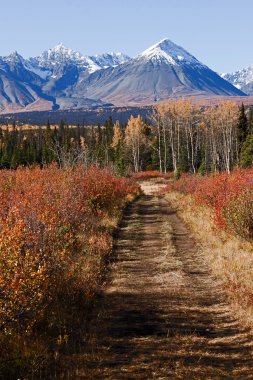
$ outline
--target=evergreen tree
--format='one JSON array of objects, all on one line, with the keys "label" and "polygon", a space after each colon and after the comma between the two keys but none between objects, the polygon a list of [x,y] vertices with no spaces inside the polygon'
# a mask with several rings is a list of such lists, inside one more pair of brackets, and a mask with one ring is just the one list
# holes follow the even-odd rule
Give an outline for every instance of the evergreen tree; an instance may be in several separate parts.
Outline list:
[{"label": "evergreen tree", "polygon": [[239,114],[237,127],[238,133],[239,151],[240,152],[243,144],[246,139],[248,132],[248,123],[247,116],[246,116],[244,104],[242,102],[242,104],[239,110]]},{"label": "evergreen tree", "polygon": [[76,132],[75,139],[75,143],[77,148],[80,149],[81,145],[81,134],[80,125],[78,124],[76,129],[75,132]]},{"label": "evergreen tree", "polygon": [[64,130],[65,124],[63,119],[62,118],[59,125],[59,129],[58,138],[59,146],[62,147],[64,140]]},{"label": "evergreen tree", "polygon": [[122,176],[126,174],[126,168],[124,156],[123,136],[123,132],[120,124],[118,120],[114,126],[114,132],[111,147],[113,150],[113,160],[115,165],[115,169],[117,174]]},{"label": "evergreen tree", "polygon": [[2,167],[3,157],[3,140],[4,136],[2,128],[0,126],[0,168]]},{"label": "evergreen tree", "polygon": [[253,107],[251,106],[250,105],[248,112],[248,130],[250,134],[253,130]]},{"label": "evergreen tree", "polygon": [[2,151],[2,167],[5,168],[9,168],[10,166],[12,154],[12,149],[11,136],[11,132],[10,132],[8,127],[7,127],[4,133]]},{"label": "evergreen tree", "polygon": [[63,143],[63,147],[66,152],[68,152],[71,148],[71,133],[70,129],[68,125],[66,125],[64,129]]},{"label": "evergreen tree", "polygon": [[182,144],[180,148],[179,160],[178,167],[178,172],[180,173],[184,172],[188,172],[189,170],[189,162],[187,152],[187,148],[185,143],[182,143]]},{"label": "evergreen tree", "polygon": [[98,124],[98,128],[97,126],[98,134],[98,142],[101,146],[102,140],[102,135],[101,126],[99,122]]},{"label": "evergreen tree", "polygon": [[45,133],[44,131],[42,150],[42,162],[46,164],[48,164],[52,162],[53,160],[53,134],[50,124],[48,119],[48,121]]},{"label": "evergreen tree", "polygon": [[37,151],[36,140],[33,132],[31,131],[28,132],[27,140],[28,144],[27,158],[27,162],[30,166],[31,165],[35,163],[36,163],[37,155]]},{"label": "evergreen tree", "polygon": [[42,129],[40,126],[37,132],[37,139],[36,143],[37,153],[37,157],[36,162],[42,165],[43,159],[43,151],[42,153],[43,142]]},{"label": "evergreen tree", "polygon": [[110,115],[108,119],[106,120],[105,124],[105,128],[107,133],[108,139],[108,144],[111,144],[112,142],[114,130],[114,124],[112,120],[112,116]]},{"label": "evergreen tree", "polygon": [[241,151],[240,161],[240,165],[242,168],[246,168],[251,166],[253,162],[253,133],[252,133],[247,136],[246,140],[243,145]]}]

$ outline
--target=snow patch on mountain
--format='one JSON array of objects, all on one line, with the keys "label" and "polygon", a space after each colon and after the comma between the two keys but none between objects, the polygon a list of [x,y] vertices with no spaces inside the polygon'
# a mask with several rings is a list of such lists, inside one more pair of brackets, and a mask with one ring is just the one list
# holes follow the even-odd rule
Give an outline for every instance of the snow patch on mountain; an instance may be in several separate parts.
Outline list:
[{"label": "snow patch on mountain", "polygon": [[16,51],[9,55],[0,59],[0,70],[6,70],[6,63],[8,66],[21,65],[27,70],[35,74],[44,80],[51,78],[55,79],[62,75],[62,69],[66,66],[72,65],[76,66],[79,72],[86,72],[90,74],[96,71],[110,67],[115,67],[130,60],[131,58],[121,52],[117,53],[112,52],[99,55],[91,56],[82,55],[81,53],[66,47],[62,42],[51,49],[44,51],[41,55],[27,59],[25,59],[20,55]]},{"label": "snow patch on mountain", "polygon": [[130,57],[120,52],[114,53],[116,52],[111,52],[109,53],[105,53],[100,55],[96,55],[90,58],[94,61],[94,62],[102,68],[104,69],[110,67],[115,67],[121,64],[123,64],[127,62],[131,59]]},{"label": "snow patch on mountain", "polygon": [[0,57],[0,70],[4,71],[5,73],[7,70],[7,66],[3,59]]},{"label": "snow patch on mountain", "polygon": [[42,78],[46,78],[48,74],[44,71],[50,69],[52,78],[57,78],[56,69],[64,65],[68,65],[72,64],[77,66],[79,72],[86,71],[90,74],[96,71],[109,67],[114,67],[129,60],[130,58],[122,53],[106,53],[101,55],[91,56],[82,55],[82,54],[67,47],[61,43],[53,48],[43,52],[41,55],[35,58],[30,58],[29,63],[34,67],[34,71],[38,73]]},{"label": "snow patch on mountain", "polygon": [[16,51],[14,51],[14,52],[7,56],[3,57],[2,58],[4,62],[10,64],[19,63],[23,64],[25,61],[25,59]]},{"label": "snow patch on mountain", "polygon": [[238,88],[240,88],[240,89],[246,85],[253,83],[253,64],[248,67],[241,70],[238,70],[234,72],[230,73],[225,73],[221,74],[221,77],[225,79],[231,83]]},{"label": "snow patch on mountain", "polygon": [[[40,68],[45,69],[50,69],[54,71],[56,67],[72,64],[76,65],[80,71],[88,70],[89,74],[93,72],[100,69],[100,68],[93,60],[86,56],[84,56],[80,53],[68,48],[61,43],[53,48],[43,52],[41,55],[35,58],[30,58],[29,61],[31,65],[37,67],[36,69]],[[55,75],[53,72],[51,75]]]},{"label": "snow patch on mountain", "polygon": [[52,73],[51,71],[44,68],[40,67],[36,65],[32,65],[29,61],[25,61],[24,66],[26,69],[32,72],[41,78],[41,79],[46,80]]},{"label": "snow patch on mountain", "polygon": [[166,38],[152,46],[147,49],[135,58],[138,59],[143,59],[150,60],[154,62],[165,62],[171,65],[175,66],[183,63],[188,64],[201,64],[195,57],[190,54],[183,48],[177,45],[167,38]]}]

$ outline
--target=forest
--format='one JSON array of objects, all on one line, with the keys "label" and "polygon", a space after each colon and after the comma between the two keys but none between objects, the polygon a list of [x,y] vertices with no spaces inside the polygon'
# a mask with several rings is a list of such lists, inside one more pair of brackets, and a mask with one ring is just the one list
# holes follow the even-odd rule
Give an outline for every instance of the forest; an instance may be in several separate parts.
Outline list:
[{"label": "forest", "polygon": [[72,166],[76,164],[88,165],[92,163],[102,167],[110,166],[118,175],[127,175],[133,172],[148,170],[158,170],[165,173],[171,171],[177,175],[183,172],[200,173],[205,173],[225,170],[229,173],[235,166],[246,167],[251,165],[253,157],[253,137],[252,133],[253,115],[251,106],[246,111],[243,103],[239,108],[235,103],[228,101],[222,102],[217,106],[204,108],[194,105],[188,100],[178,100],[165,102],[154,107],[150,115],[149,121],[144,119],[140,116],[131,116],[126,124],[114,123],[110,116],[103,125],[91,126],[67,126],[62,119],[59,124],[51,126],[49,120],[45,127],[40,126],[32,128],[18,127],[15,122],[10,126],[2,125],[0,129],[0,168],[15,169],[19,166],[34,165],[38,164],[42,167],[56,161],[60,167]]}]

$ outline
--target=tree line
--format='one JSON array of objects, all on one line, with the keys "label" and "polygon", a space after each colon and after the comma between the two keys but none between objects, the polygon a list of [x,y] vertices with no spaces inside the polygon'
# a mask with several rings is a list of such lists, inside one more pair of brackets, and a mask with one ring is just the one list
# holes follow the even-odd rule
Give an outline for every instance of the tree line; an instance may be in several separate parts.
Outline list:
[{"label": "tree line", "polygon": [[124,175],[143,170],[158,170],[162,172],[173,171],[177,174],[188,171],[194,173],[198,172],[203,174],[214,171],[224,171],[230,172],[235,166],[248,167],[253,163],[253,115],[252,108],[245,109],[243,103],[239,108],[234,102],[224,101],[215,106],[204,108],[194,105],[188,100],[181,99],[176,101],[171,100],[155,106],[147,122],[141,116],[135,117],[131,116],[126,124],[113,123],[112,118],[108,118],[104,125],[86,127],[82,126],[70,127],[61,120],[58,126],[51,126],[49,120],[45,128],[40,127],[27,130],[18,127],[14,124],[10,127],[0,128],[0,168],[9,168],[14,169],[21,165],[29,165],[38,164],[42,166],[55,161],[61,166],[72,166],[78,163],[86,165],[94,163],[101,167],[110,166],[120,175]]},{"label": "tree line", "polygon": [[252,129],[253,123],[252,108],[249,108],[247,116],[243,103],[239,108],[233,101],[224,101],[215,106],[204,109],[200,107],[192,105],[190,101],[186,100],[181,100],[177,101],[170,101],[158,106],[154,109],[153,118],[156,134],[157,148],[159,160],[159,169],[162,171],[172,170],[175,172],[189,171],[194,173],[198,172],[225,171],[230,172],[232,168],[239,165],[245,167],[252,163],[253,157],[249,147],[250,145],[252,150]]},{"label": "tree line", "polygon": [[110,116],[104,126],[90,127],[80,126],[70,127],[61,120],[58,126],[51,126],[48,120],[46,127],[35,127],[27,128],[17,127],[15,122],[10,126],[0,126],[0,168],[15,169],[19,166],[24,166],[37,164],[42,166],[57,161],[60,166],[73,165],[79,160],[85,163],[96,162],[102,166],[108,165],[111,159],[110,144],[112,141],[113,129],[114,125]]}]

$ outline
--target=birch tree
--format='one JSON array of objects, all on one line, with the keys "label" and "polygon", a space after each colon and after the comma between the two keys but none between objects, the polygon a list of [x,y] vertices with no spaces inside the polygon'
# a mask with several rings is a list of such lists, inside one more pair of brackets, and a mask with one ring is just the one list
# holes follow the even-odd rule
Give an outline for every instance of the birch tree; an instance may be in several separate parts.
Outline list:
[{"label": "birch tree", "polygon": [[145,133],[145,124],[140,114],[136,119],[132,115],[128,122],[125,132],[125,144],[127,152],[130,154],[130,159],[133,165],[134,171],[136,172],[140,171],[141,167],[141,154],[145,146],[147,141]]}]

